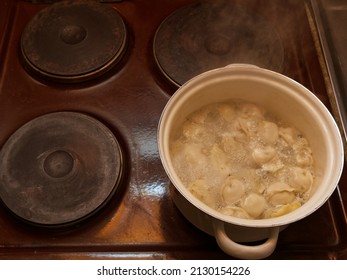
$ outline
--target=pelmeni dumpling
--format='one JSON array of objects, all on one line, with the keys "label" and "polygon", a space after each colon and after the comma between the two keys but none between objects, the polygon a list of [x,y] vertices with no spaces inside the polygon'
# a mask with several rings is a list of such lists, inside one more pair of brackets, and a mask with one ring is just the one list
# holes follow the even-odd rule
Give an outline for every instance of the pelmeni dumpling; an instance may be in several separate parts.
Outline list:
[{"label": "pelmeni dumpling", "polygon": [[282,216],[293,211],[297,209],[301,206],[301,203],[297,201],[294,201],[291,203],[283,205],[273,208],[267,209],[264,213],[264,218],[272,218]]},{"label": "pelmeni dumpling", "polygon": [[274,158],[276,154],[276,151],[274,147],[270,146],[261,146],[255,148],[252,153],[252,156],[255,162],[259,165],[265,164]]},{"label": "pelmeni dumpling", "polygon": [[251,218],[249,214],[242,208],[237,206],[229,206],[219,209],[219,210],[221,213],[226,215],[235,217],[249,219]]},{"label": "pelmeni dumpling", "polygon": [[194,114],[191,114],[188,119],[188,121],[191,121],[197,124],[203,125],[209,122],[210,115],[211,113],[211,111],[208,107],[207,109],[203,108],[204,109],[200,109],[194,112]]},{"label": "pelmeni dumpling", "polygon": [[220,149],[218,145],[213,145],[212,150],[211,148],[209,158],[213,169],[223,174],[227,175],[230,173],[230,169],[229,160],[226,154],[227,153],[224,153],[222,149]]},{"label": "pelmeni dumpling", "polygon": [[313,160],[312,153],[311,149],[307,147],[306,147],[296,152],[296,153],[295,157],[297,165],[301,167],[306,167],[310,166],[313,164]]},{"label": "pelmeni dumpling", "polygon": [[236,141],[233,134],[228,132],[221,134],[220,146],[223,151],[227,154],[232,154],[236,152],[241,149],[240,143]]},{"label": "pelmeni dumpling", "polygon": [[184,183],[188,183],[198,178],[203,174],[205,174],[207,168],[209,163],[206,157],[203,152],[203,147],[200,143],[198,144],[194,142],[184,143],[180,141],[177,141],[170,146],[170,151],[173,157],[173,163],[178,174],[181,174],[181,179]]},{"label": "pelmeni dumpling", "polygon": [[299,133],[297,137],[295,142],[294,142],[292,146],[294,151],[297,152],[308,147],[309,145],[307,139],[305,138]]},{"label": "pelmeni dumpling", "polygon": [[236,130],[234,133],[234,139],[239,142],[242,143],[247,143],[249,140],[249,138],[247,134],[242,130]]},{"label": "pelmeni dumpling", "polygon": [[311,187],[313,183],[313,177],[310,171],[306,169],[298,167],[291,167],[289,171],[288,184],[292,187],[298,192],[303,192],[301,193],[308,191]]},{"label": "pelmeni dumpling", "polygon": [[284,164],[279,158],[275,157],[275,158],[268,162],[263,164],[261,167],[263,170],[269,172],[274,173],[280,170],[284,167]]},{"label": "pelmeni dumpling", "polygon": [[277,171],[283,168],[284,165],[280,158],[277,156],[277,152],[275,148],[272,146],[269,145],[265,146],[259,146],[255,148],[254,149],[252,153],[252,157],[255,163],[259,166],[260,166],[263,171],[272,172],[272,173]]},{"label": "pelmeni dumpling", "polygon": [[274,144],[277,140],[279,136],[279,132],[278,127],[275,123],[267,121],[264,121],[260,123],[258,130],[258,135],[261,142],[267,144]]},{"label": "pelmeni dumpling", "polygon": [[216,202],[216,194],[212,191],[211,190],[210,186],[207,184],[205,180],[200,179],[195,181],[194,181],[188,186],[188,190],[196,197],[203,202],[208,205],[214,205]]},{"label": "pelmeni dumpling", "polygon": [[245,184],[241,181],[237,179],[230,176],[223,182],[222,189],[221,191],[223,202],[230,205],[231,204],[236,202],[241,199],[244,195],[246,190],[246,188]]},{"label": "pelmeni dumpling", "polygon": [[240,122],[240,118],[236,118],[234,121],[229,124],[228,129],[228,133],[229,133],[235,138],[233,139],[240,143],[248,143],[249,141],[249,133],[245,130],[243,128]]},{"label": "pelmeni dumpling", "polygon": [[267,207],[267,203],[266,199],[262,195],[255,193],[251,192],[253,193],[248,194],[243,201],[241,205],[244,210],[252,217],[254,218],[258,218],[264,211]]},{"label": "pelmeni dumpling", "polygon": [[200,144],[190,143],[186,145],[184,145],[182,152],[183,154],[187,163],[188,164],[192,166],[199,165],[201,165],[202,162],[205,162],[204,157],[205,159],[205,157],[202,151],[203,151],[203,146]]},{"label": "pelmeni dumpling", "polygon": [[217,109],[221,117],[226,121],[231,123],[231,122],[235,121],[235,119],[237,115],[236,111],[233,107],[226,104],[218,104],[217,107]]},{"label": "pelmeni dumpling", "polygon": [[292,127],[283,127],[279,129],[279,134],[287,143],[289,145],[293,146],[293,145],[298,139],[301,135],[301,134],[296,128]]},{"label": "pelmeni dumpling", "polygon": [[187,121],[183,124],[182,129],[182,135],[186,138],[191,140],[195,142],[201,142],[204,137],[208,132],[206,128],[200,124],[190,121]]},{"label": "pelmeni dumpling", "polygon": [[239,105],[239,109],[240,115],[242,118],[255,119],[261,120],[264,119],[264,114],[260,107],[254,104],[250,103],[240,103]]},{"label": "pelmeni dumpling", "polygon": [[254,120],[250,119],[240,118],[238,118],[239,126],[240,124],[240,129],[247,135],[248,139],[256,134],[256,133],[258,129],[258,122]]},{"label": "pelmeni dumpling", "polygon": [[269,186],[268,187],[266,191],[268,201],[274,206],[288,204],[294,201],[295,197],[296,199],[295,189],[291,187],[287,184],[283,182],[277,182],[275,183],[274,183]]}]

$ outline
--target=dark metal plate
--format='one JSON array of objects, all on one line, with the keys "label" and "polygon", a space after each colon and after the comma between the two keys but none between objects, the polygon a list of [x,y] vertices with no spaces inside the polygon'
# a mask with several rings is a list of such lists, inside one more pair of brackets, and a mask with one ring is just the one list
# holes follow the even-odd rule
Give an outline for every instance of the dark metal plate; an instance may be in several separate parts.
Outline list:
[{"label": "dark metal plate", "polygon": [[100,122],[83,114],[68,112],[58,112],[39,117],[29,122],[17,130],[7,141],[0,152],[0,198],[9,209],[17,216],[31,223],[48,226],[52,226],[72,223],[89,216],[104,205],[110,198],[117,188],[122,175],[122,154],[118,142],[112,133]]},{"label": "dark metal plate", "polygon": [[225,66],[232,63],[250,63],[265,68],[280,72],[283,66],[284,52],[281,39],[273,26],[253,11],[248,10],[243,6],[236,5],[231,1],[206,1],[192,4],[179,9],[166,18],[157,30],[154,41],[154,54],[158,65],[161,70],[172,83],[179,86],[191,78],[205,71]]},{"label": "dark metal plate", "polygon": [[45,8],[35,15],[26,27],[22,35],[21,42],[21,50],[26,63],[30,69],[48,78],[64,81],[78,81],[94,77],[103,73],[118,62],[125,51],[126,43],[126,28],[122,18],[117,11],[95,1],[62,1]]}]

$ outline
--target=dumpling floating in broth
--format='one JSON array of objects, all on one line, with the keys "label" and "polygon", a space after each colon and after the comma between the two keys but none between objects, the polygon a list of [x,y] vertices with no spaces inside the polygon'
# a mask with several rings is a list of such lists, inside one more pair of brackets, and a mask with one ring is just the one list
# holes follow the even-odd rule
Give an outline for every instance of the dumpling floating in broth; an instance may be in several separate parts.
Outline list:
[{"label": "dumpling floating in broth", "polygon": [[295,189],[291,187],[287,184],[283,182],[278,182],[271,184],[267,189],[266,194],[267,192],[267,198],[270,203],[275,206],[278,205],[283,205],[288,204],[294,201],[296,196],[295,191]]},{"label": "dumpling floating in broth", "polygon": [[228,177],[225,181],[222,186],[222,196],[224,203],[229,204],[229,205],[236,202],[241,199],[244,195],[246,190],[245,184],[241,181],[232,177]]},{"label": "dumpling floating in broth", "polygon": [[293,146],[294,144],[298,139],[301,135],[301,134],[296,128],[292,127],[283,127],[279,129],[279,135],[286,141],[288,145]]},{"label": "dumpling floating in broth", "polygon": [[298,166],[303,167],[308,167],[312,165],[313,163],[313,161],[312,152],[310,148],[304,147],[296,152],[295,158]]},{"label": "dumpling floating in broth", "polygon": [[260,141],[266,144],[275,144],[278,139],[279,135],[278,127],[275,123],[267,121],[265,121],[261,123],[258,130],[258,135],[260,139]]},{"label": "dumpling floating in broth", "polygon": [[242,208],[237,206],[226,206],[228,207],[224,207],[219,210],[222,214],[235,217],[240,218],[250,219],[251,218],[249,214]]},{"label": "dumpling floating in broth", "polygon": [[206,182],[205,180],[200,180],[202,179],[192,182],[188,187],[189,191],[196,196],[196,197],[207,205],[214,204],[216,200],[215,201],[215,196],[213,192],[211,192],[211,190],[209,186]]},{"label": "dumpling floating in broth", "polygon": [[265,164],[274,158],[276,154],[276,151],[274,147],[270,146],[265,146],[263,147],[257,147],[253,150],[252,155],[253,158],[255,162],[259,165]]},{"label": "dumpling floating in broth", "polygon": [[252,103],[244,102],[245,103],[241,103],[237,104],[238,108],[238,113],[241,117],[251,119],[263,120],[264,118],[264,111],[258,106]]},{"label": "dumpling floating in broth", "polygon": [[267,203],[266,199],[262,195],[255,193],[250,193],[244,200],[242,204],[242,208],[252,217],[255,218],[259,217],[265,210],[267,207]]},{"label": "dumpling floating in broth", "polygon": [[234,122],[237,115],[236,111],[233,107],[229,106],[226,104],[218,104],[217,107],[217,109],[222,118],[226,121],[231,123]]},{"label": "dumpling floating in broth", "polygon": [[305,192],[310,189],[313,183],[313,177],[310,171],[306,169],[298,167],[292,167],[291,169],[290,167],[289,183],[291,186],[299,192]]}]

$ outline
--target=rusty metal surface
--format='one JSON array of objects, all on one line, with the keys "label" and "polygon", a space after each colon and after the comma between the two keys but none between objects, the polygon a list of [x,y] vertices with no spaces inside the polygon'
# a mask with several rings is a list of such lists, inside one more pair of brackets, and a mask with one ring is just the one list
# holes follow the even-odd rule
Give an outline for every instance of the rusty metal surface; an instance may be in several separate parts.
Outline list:
[{"label": "rusty metal surface", "polygon": [[27,222],[41,226],[66,226],[86,218],[95,212],[111,199],[121,181],[123,166],[122,154],[117,139],[104,125],[90,117],[82,114],[67,112],[60,112],[45,115],[30,121],[16,131],[3,146],[0,152],[0,200],[17,216]]},{"label": "rusty metal surface", "polygon": [[[125,156],[124,178],[119,187],[121,191],[108,202],[103,209],[88,219],[68,229],[40,229],[26,225],[9,214],[5,206],[0,205],[0,259],[231,259],[218,248],[214,238],[193,227],[179,212],[173,203],[168,188],[170,183],[161,165],[156,144],[157,125],[164,106],[176,89],[158,69],[153,52],[154,35],[161,23],[173,12],[197,1],[183,0],[160,0],[156,1],[138,0],[104,4],[117,10],[122,16],[129,32],[129,44],[123,57],[118,64],[105,74],[92,80],[74,84],[62,84],[34,77],[26,71],[20,58],[20,37],[27,23],[47,5],[33,4],[29,2],[5,0],[1,3],[11,3],[10,11],[0,9],[0,20],[4,14],[6,19],[0,27],[6,33],[0,49],[0,143],[1,147],[17,129],[34,118],[49,113],[63,111],[73,111],[87,114],[106,125],[116,135]],[[347,259],[347,218],[345,209],[347,204],[347,174],[344,170],[339,186],[327,203],[312,215],[288,227],[280,233],[278,245],[270,259]],[[285,60],[282,73],[298,81],[315,93],[325,105],[330,106],[316,50],[311,38],[303,0],[281,1],[243,0],[244,5],[258,6],[257,13],[274,24],[283,43]]]},{"label": "rusty metal surface", "polygon": [[283,71],[284,57],[283,43],[278,34],[277,28],[260,15],[254,7],[242,5],[236,2],[226,1],[211,2],[207,1],[202,1],[184,7],[174,12],[165,19],[157,31],[154,41],[154,54],[159,67],[172,83],[179,86],[195,76],[209,70],[235,63],[250,63],[279,72]]},{"label": "rusty metal surface", "polygon": [[37,13],[29,22],[23,32],[21,40],[21,48],[24,59],[30,69],[46,77],[63,81],[80,80],[94,77],[103,73],[115,64],[121,57],[124,53],[126,44],[126,28],[122,18],[118,12],[94,1],[62,1],[49,6]]}]

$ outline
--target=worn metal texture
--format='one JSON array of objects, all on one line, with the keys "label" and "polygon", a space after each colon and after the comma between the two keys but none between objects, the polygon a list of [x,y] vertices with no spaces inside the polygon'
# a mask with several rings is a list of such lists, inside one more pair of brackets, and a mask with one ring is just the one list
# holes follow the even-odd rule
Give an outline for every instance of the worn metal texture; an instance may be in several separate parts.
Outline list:
[{"label": "worn metal texture", "polygon": [[36,14],[27,25],[22,34],[21,41],[21,51],[28,68],[45,77],[62,81],[79,81],[91,78],[100,75],[112,67],[123,55],[126,47],[127,35],[126,27],[122,18],[118,12],[109,7],[94,1],[63,1],[47,7]]},{"label": "worn metal texture", "polygon": [[117,189],[122,177],[123,164],[122,153],[116,138],[109,129],[94,119],[83,114],[67,112],[60,112],[45,115],[30,121],[17,130],[9,139],[0,151],[0,198],[12,213],[27,222],[41,226],[53,227],[66,226],[86,218],[98,210],[110,200]]}]

